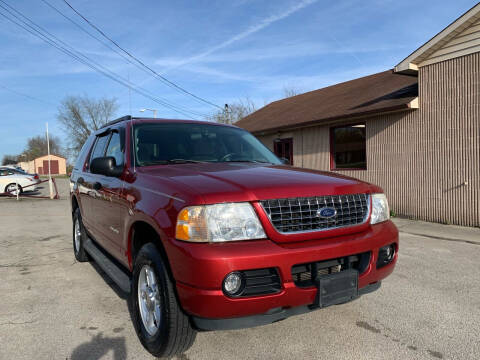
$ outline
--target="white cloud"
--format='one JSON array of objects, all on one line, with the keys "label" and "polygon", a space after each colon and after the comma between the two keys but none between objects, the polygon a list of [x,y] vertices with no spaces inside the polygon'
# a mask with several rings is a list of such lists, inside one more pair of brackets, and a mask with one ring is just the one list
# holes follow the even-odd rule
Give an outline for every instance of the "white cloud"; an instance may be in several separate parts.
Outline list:
[{"label": "white cloud", "polygon": [[304,8],[318,1],[319,0],[302,0],[304,1],[299,1],[294,5],[282,12],[281,13],[269,16],[258,23],[250,27],[227,40],[204,51],[200,53],[182,60],[173,65],[165,70],[164,73],[172,69],[191,63],[196,62],[205,57],[236,42],[241,40],[263,29],[276,22],[286,18]]},{"label": "white cloud", "polygon": [[[244,50],[235,50],[228,52],[222,52],[218,54],[211,54],[197,61],[196,64],[219,63],[244,62],[249,61],[256,62],[275,59],[301,58],[299,57],[339,54],[364,53],[374,53],[391,51],[405,48],[405,46],[395,44],[387,45],[383,45],[357,44],[344,47],[318,42],[309,42],[299,43],[295,42],[273,47],[267,47],[248,48]],[[166,57],[155,60],[155,64],[159,65],[166,68],[171,67],[175,67],[178,63],[182,62],[182,58],[170,57]],[[189,67],[196,66],[187,64],[184,70],[189,70]]]}]

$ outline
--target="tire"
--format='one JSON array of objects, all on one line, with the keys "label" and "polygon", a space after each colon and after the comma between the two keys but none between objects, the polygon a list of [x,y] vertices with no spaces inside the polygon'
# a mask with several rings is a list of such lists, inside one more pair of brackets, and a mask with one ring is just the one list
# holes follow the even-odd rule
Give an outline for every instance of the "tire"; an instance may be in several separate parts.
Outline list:
[{"label": "tire", "polygon": [[[166,269],[163,259],[154,244],[148,243],[141,248],[135,260],[130,298],[132,318],[137,334],[143,346],[153,355],[159,357],[170,357],[181,354],[188,350],[194,342],[196,335],[196,330],[192,327],[188,317],[181,308],[176,297],[173,284]],[[142,313],[141,305],[145,305],[144,310],[151,314],[151,319],[155,319],[151,326],[145,325],[146,317]],[[151,309],[157,309],[156,314],[152,314],[147,310],[149,305],[144,303],[149,301]],[[141,286],[145,284],[145,279],[149,279],[151,288]],[[142,298],[142,294],[151,294]],[[150,278],[147,274],[152,275],[154,276]],[[152,292],[152,288],[158,290]]]},{"label": "tire", "polygon": [[16,190],[17,189],[8,191],[10,187],[14,187],[18,186],[19,194],[21,194],[23,193],[23,189],[22,189],[21,185],[14,183],[9,183],[5,188],[5,193],[9,193],[11,195],[15,195],[16,197]]},{"label": "tire", "polygon": [[73,248],[75,257],[78,262],[85,262],[89,261],[89,257],[84,248],[84,243],[86,239],[86,233],[83,224],[81,216],[80,210],[81,209],[77,208],[74,213],[73,220]]}]

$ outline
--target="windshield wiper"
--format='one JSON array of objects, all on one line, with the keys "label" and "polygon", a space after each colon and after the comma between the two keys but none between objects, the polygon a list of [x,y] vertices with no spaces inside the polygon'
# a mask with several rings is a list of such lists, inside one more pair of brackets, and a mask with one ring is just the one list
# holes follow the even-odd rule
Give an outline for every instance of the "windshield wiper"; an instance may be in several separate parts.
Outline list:
[{"label": "windshield wiper", "polygon": [[228,160],[223,162],[238,162],[253,163],[270,164],[274,164],[268,161],[254,160]]},{"label": "windshield wiper", "polygon": [[169,163],[165,160],[156,160],[154,161],[144,161],[140,162],[141,167],[142,166],[159,165],[164,165]]},{"label": "windshield wiper", "polygon": [[203,161],[192,160],[184,159],[170,159],[166,160],[159,160],[145,161],[141,162],[142,167],[143,166],[156,165],[178,164],[191,163],[206,163]]},{"label": "windshield wiper", "polygon": [[166,163],[173,164],[191,163],[205,163],[205,161],[192,160],[188,159],[170,159],[165,161],[168,162]]}]

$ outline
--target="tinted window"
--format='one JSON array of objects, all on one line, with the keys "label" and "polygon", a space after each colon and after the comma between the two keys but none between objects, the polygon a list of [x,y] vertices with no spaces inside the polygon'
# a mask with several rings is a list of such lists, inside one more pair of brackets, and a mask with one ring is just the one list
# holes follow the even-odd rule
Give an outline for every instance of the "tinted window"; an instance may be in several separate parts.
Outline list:
[{"label": "tinted window", "polygon": [[331,140],[332,142],[331,147],[333,164],[332,165],[332,169],[366,169],[366,133],[365,124],[331,128]]},{"label": "tinted window", "polygon": [[118,132],[113,132],[109,143],[106,152],[105,156],[109,156],[114,157],[116,161],[116,165],[119,166],[124,164],[124,156],[123,147],[120,135]]},{"label": "tinted window", "polygon": [[109,138],[109,134],[108,134],[101,137],[97,137],[97,140],[95,144],[94,148],[90,157],[90,164],[93,159],[100,157],[103,157],[105,152],[105,148]]},{"label": "tinted window", "polygon": [[87,159],[85,159],[89,149],[90,149],[92,142],[92,138],[88,138],[87,140],[82,147],[82,148],[78,156],[74,166],[74,169],[79,170],[83,170],[83,166],[86,160]]},{"label": "tinted window", "polygon": [[185,123],[166,123],[160,124],[142,124],[135,127],[135,148],[137,166],[187,161],[212,162],[255,162],[280,164],[279,159],[259,141],[252,135],[246,131],[237,128],[207,124]]}]

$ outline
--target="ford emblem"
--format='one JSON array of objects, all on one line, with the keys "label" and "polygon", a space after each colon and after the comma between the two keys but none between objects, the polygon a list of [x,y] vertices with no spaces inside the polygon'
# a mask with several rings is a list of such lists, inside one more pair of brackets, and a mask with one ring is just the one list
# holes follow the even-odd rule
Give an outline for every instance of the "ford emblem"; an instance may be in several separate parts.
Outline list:
[{"label": "ford emblem", "polygon": [[317,216],[321,218],[330,218],[334,217],[337,213],[336,209],[332,207],[324,207],[317,210]]}]

